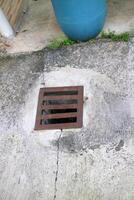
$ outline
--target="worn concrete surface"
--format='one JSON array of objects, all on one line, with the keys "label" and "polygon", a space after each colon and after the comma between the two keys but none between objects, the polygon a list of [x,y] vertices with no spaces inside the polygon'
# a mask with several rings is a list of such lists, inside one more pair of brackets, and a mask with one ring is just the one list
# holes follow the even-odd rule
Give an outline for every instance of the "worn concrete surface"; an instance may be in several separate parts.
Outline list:
[{"label": "worn concrete surface", "polygon": [[[21,27],[20,31],[17,35],[12,41],[8,41],[9,45],[5,47],[9,54],[10,53],[16,53],[34,51],[41,49],[48,45],[50,41],[56,38],[63,36],[63,34],[56,22],[56,21],[50,0],[38,0],[36,1],[32,0],[27,1],[29,2],[28,11],[26,12],[25,19]],[[108,0],[108,14],[106,22],[104,29],[104,31],[106,31],[111,30],[109,31],[124,32],[128,31],[132,33],[134,33],[134,17],[133,13],[134,7],[134,1],[132,0]]]},{"label": "worn concrete surface", "polygon": [[[23,55],[16,57],[1,58],[0,63],[0,200],[72,200],[134,200],[134,194],[134,112],[134,38],[128,43],[121,42],[115,43],[108,41],[103,42],[99,41],[82,44],[56,50],[47,50],[27,55]],[[34,126],[36,111],[38,93],[44,79],[46,86],[73,85],[84,85],[84,96],[88,97],[84,104],[84,125],[82,129],[63,130],[45,131],[34,131]]]},{"label": "worn concrete surface", "polygon": [[134,34],[134,17],[133,13],[134,7],[134,1],[132,0],[124,1],[126,0],[108,0],[109,4],[108,15],[106,23],[104,29],[104,31],[109,31],[107,30],[118,32],[116,33],[126,32],[126,31],[131,33]]}]

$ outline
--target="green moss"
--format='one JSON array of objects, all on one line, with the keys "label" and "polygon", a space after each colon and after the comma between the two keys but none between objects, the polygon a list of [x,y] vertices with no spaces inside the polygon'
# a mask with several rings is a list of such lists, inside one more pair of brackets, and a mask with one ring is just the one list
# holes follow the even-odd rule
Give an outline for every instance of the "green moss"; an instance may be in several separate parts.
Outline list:
[{"label": "green moss", "polygon": [[77,43],[77,42],[67,38],[58,38],[60,39],[56,39],[51,42],[48,46],[48,48],[52,49],[56,49],[64,46],[69,46],[74,44]]},{"label": "green moss", "polygon": [[128,42],[130,38],[130,33],[126,32],[118,34],[114,33],[116,32],[112,32],[108,31],[110,32],[102,32],[100,37],[103,39],[111,39],[113,41],[121,41]]}]

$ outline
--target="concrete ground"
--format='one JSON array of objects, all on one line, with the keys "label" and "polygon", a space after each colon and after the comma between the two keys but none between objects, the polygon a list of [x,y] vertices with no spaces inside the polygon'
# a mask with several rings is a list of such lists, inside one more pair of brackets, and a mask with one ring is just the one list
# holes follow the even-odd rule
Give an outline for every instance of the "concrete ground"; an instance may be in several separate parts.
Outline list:
[{"label": "concrete ground", "polygon": [[[0,162],[0,200],[134,200],[134,95],[134,38],[131,41],[127,43],[122,42],[98,41],[80,44],[56,50],[50,50],[46,49],[42,51],[30,54],[13,57],[0,58]],[[35,119],[39,88],[43,86],[43,81],[48,86],[84,85],[84,96],[86,100],[84,103],[84,124],[82,129],[63,130],[47,131],[34,131]]]},{"label": "concrete ground", "polygon": [[[26,12],[24,20],[21,26],[20,32],[17,35],[13,40],[9,41],[8,40],[8,45],[5,45],[5,49],[6,49],[8,53],[16,53],[34,51],[40,50],[48,45],[50,41],[58,37],[60,37],[64,35],[57,24],[56,21],[50,0],[36,0],[38,1],[32,0],[27,1],[29,2],[28,11]],[[133,13],[134,9],[134,4],[133,0],[108,0],[109,5],[108,8],[108,14],[106,22],[104,29],[104,31],[108,31],[109,30],[119,32],[124,32],[128,31],[132,33],[134,33],[134,17]]]},{"label": "concrete ground", "polygon": [[[2,53],[0,57],[0,200],[134,200],[134,93],[134,41],[133,37],[128,43],[120,42],[113,42],[102,40],[80,44],[56,50],[44,50],[33,52],[44,48],[49,42],[55,38],[63,36],[63,34],[56,22],[52,8],[49,0],[30,1],[29,8],[17,37],[10,41],[7,41],[0,38],[0,48],[6,51],[10,54],[25,52],[31,52],[26,54],[7,56]],[[84,121],[83,128],[80,129],[46,131],[34,131],[35,120],[39,88],[44,86],[44,81],[47,86],[84,85],[84,96],[86,100],[84,103]],[[127,31],[134,32],[134,18],[133,14],[134,6],[133,0],[124,1],[126,0],[109,0],[109,12],[104,29],[119,32],[123,32]]]}]

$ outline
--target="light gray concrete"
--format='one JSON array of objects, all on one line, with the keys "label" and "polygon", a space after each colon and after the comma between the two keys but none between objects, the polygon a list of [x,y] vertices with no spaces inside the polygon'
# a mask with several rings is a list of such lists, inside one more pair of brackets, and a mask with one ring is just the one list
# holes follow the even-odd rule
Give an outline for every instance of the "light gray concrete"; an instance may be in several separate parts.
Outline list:
[{"label": "light gray concrete", "polygon": [[134,32],[134,17],[133,13],[134,9],[134,1],[132,0],[108,0],[108,14],[106,22],[104,29],[104,31],[108,31],[108,30],[117,32],[118,33],[124,32],[128,32],[132,33],[133,36]]},{"label": "light gray concrete", "polygon": [[[0,166],[0,200],[83,200],[133,200],[134,196],[134,113],[134,38],[129,43],[119,42],[115,43],[108,41],[99,41],[76,45],[56,50],[46,50],[28,55],[24,55],[13,57],[1,58],[0,63]],[[84,85],[84,97],[88,97],[84,104],[84,124],[82,129],[63,130],[45,131],[34,131],[34,127],[38,95],[39,89],[44,81],[47,86]]]},{"label": "light gray concrete", "polygon": [[13,53],[35,51],[39,50],[47,46],[51,40],[55,39],[55,38],[63,36],[63,34],[58,25],[55,18],[51,3],[51,0],[37,0],[39,1],[28,0],[28,9],[26,13],[22,24],[18,34],[17,35],[13,40],[10,40],[10,47],[6,48],[8,53]]}]

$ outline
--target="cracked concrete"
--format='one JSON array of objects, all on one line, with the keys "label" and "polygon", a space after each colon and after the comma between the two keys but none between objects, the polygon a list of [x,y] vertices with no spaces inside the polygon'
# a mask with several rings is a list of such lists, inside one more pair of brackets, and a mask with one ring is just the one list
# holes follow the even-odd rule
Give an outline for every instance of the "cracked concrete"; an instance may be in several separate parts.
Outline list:
[{"label": "cracked concrete", "polygon": [[58,142],[57,147],[57,160],[56,165],[57,163],[57,169],[55,175],[56,175],[55,178],[55,182],[54,195],[54,200],[56,200],[57,196],[57,183],[58,179],[59,167],[59,152],[60,148],[59,150],[60,145],[60,141],[62,134],[62,130],[61,133],[58,139],[57,144]]},{"label": "cracked concrete", "polygon": [[[100,40],[88,43],[75,45],[68,47],[55,50],[50,50],[46,49],[40,52],[13,57],[0,58],[0,161],[0,200],[71,200],[69,199],[78,200],[134,200],[134,99],[134,39],[132,39],[129,43],[120,42],[102,41]],[[42,131],[34,131],[34,127],[37,103],[39,89],[42,85],[42,80],[44,76],[46,86],[77,85],[84,85],[84,96],[86,100],[84,104],[84,123],[82,129],[63,130],[62,135],[60,130]]]}]

